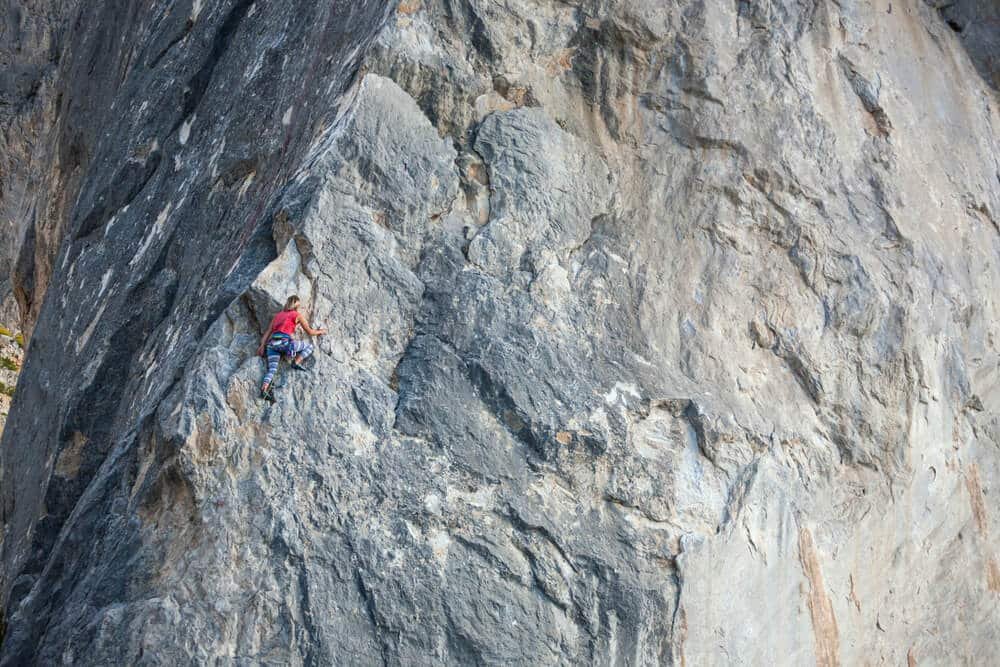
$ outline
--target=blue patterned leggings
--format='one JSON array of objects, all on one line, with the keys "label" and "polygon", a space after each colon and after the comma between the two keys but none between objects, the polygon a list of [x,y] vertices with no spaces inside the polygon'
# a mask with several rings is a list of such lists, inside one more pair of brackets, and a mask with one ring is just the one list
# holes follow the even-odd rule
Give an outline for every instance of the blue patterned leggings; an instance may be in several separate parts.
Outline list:
[{"label": "blue patterned leggings", "polygon": [[301,355],[303,359],[311,355],[313,351],[313,345],[306,341],[291,340],[287,343],[273,348],[269,341],[265,351],[266,357],[267,371],[263,379],[262,384],[270,385],[278,369],[282,354],[293,359],[297,356]]}]

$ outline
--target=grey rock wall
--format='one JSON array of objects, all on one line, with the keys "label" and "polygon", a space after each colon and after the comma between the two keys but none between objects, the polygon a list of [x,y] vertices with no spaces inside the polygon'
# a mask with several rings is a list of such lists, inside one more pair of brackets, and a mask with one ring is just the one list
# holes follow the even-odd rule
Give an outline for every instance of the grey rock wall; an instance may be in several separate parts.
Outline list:
[{"label": "grey rock wall", "polygon": [[[0,660],[6,663],[53,662],[75,654],[96,662],[116,660],[121,646],[96,647],[96,605],[72,602],[93,585],[102,589],[101,600],[147,599],[154,558],[137,555],[139,524],[113,491],[138,471],[133,465],[161,398],[178,380],[209,326],[276,255],[270,229],[285,207],[295,205],[291,185],[342,111],[341,99],[355,79],[364,53],[391,9],[382,2],[353,2],[348,4],[221,2],[100,2],[68,7],[60,3],[38,3],[44,10],[72,9],[59,43],[59,65],[53,76],[53,111],[39,151],[44,179],[18,172],[10,182],[32,182],[24,210],[41,211],[59,201],[56,214],[16,221],[25,230],[14,275],[15,291],[31,296],[20,309],[29,327],[38,317],[3,439],[14,444],[0,449],[0,519],[3,523],[0,581],[6,631]],[[120,536],[94,551],[89,550],[110,530]],[[47,281],[58,286],[41,301],[37,290]]]},{"label": "grey rock wall", "polygon": [[990,0],[928,0],[929,4],[936,8],[947,25],[956,33],[967,48],[974,64],[985,80],[996,90],[1000,90],[1000,4]]},{"label": "grey rock wall", "polygon": [[[1000,477],[1000,357],[996,348],[1000,191],[997,97],[981,67],[993,47],[962,40],[937,7],[924,2],[679,2],[403,1],[381,31],[379,7],[351,19],[377,38],[355,86],[335,72],[324,75],[345,97],[313,97],[311,122],[288,130],[302,148],[266,158],[269,187],[257,191],[235,164],[270,135],[234,142],[206,129],[184,141],[183,161],[136,215],[97,230],[99,247],[65,238],[2,445],[4,661],[351,664],[988,664],[998,641],[1000,581],[994,484]],[[313,325],[327,327],[310,374],[281,369],[275,406],[257,401],[259,330],[290,293],[299,293]],[[215,110],[215,123],[260,127],[286,113],[287,89],[248,87],[238,106],[227,106],[233,87],[221,69],[200,108]],[[238,55],[286,35],[276,14],[249,15],[246,27],[233,33]],[[121,183],[113,156],[86,171],[96,183]],[[319,28],[304,21],[283,48],[304,50]],[[172,220],[185,220],[164,247],[153,212]],[[147,269],[139,239],[161,248],[161,266]],[[109,318],[76,317],[78,293]],[[78,221],[101,199],[81,188]],[[120,93],[141,107],[149,89]]]},{"label": "grey rock wall", "polygon": [[[49,202],[32,196],[48,174],[59,178],[63,170],[52,168],[50,139],[56,115],[55,83],[64,26],[75,8],[76,2],[53,3],[47,0],[4,0],[0,8],[0,132],[0,245],[0,320],[9,328],[21,321],[13,279],[20,249],[27,237],[31,250],[26,250],[25,261],[38,249],[50,266],[55,249],[33,241],[35,237],[27,232],[36,223],[49,224],[61,216],[62,198]],[[21,302],[30,310],[28,293],[35,294],[35,273],[22,263]],[[38,284],[38,294],[44,294],[45,284]]]}]

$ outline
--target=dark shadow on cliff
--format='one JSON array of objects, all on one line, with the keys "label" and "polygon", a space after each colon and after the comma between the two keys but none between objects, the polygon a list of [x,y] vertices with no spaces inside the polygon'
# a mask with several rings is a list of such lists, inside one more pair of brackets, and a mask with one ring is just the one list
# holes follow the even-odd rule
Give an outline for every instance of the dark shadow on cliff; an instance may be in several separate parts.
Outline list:
[{"label": "dark shadow on cliff", "polygon": [[1000,0],[928,0],[928,4],[934,8],[950,29],[954,31],[967,51],[978,72],[994,91],[1000,92]]}]

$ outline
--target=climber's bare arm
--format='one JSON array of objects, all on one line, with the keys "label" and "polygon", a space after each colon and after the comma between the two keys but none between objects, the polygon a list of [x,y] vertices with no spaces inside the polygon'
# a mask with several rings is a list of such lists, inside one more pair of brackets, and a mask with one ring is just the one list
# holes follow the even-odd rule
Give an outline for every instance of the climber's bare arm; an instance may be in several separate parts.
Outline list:
[{"label": "climber's bare arm", "polygon": [[257,352],[258,356],[263,355],[265,347],[267,341],[270,337],[273,332],[273,321],[272,324],[264,334],[262,338]]},{"label": "climber's bare arm", "polygon": [[309,324],[305,318],[300,314],[297,319],[297,323],[302,326],[303,329],[308,335],[313,336],[323,335],[327,333],[327,329],[315,329],[311,328]]}]

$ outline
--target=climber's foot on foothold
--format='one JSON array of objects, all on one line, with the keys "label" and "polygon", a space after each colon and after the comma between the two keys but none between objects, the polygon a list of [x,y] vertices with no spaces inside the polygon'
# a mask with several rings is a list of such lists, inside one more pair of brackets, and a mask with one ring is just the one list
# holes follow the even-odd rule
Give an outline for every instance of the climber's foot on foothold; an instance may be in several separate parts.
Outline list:
[{"label": "climber's foot on foothold", "polygon": [[298,362],[292,362],[291,364],[291,368],[292,368],[299,371],[308,371],[309,369],[305,367],[305,366]]},{"label": "climber's foot on foothold", "polygon": [[271,403],[275,403],[275,399],[273,391],[273,387],[266,385],[261,387],[260,393],[260,397],[265,400]]}]

